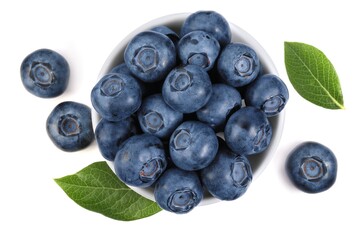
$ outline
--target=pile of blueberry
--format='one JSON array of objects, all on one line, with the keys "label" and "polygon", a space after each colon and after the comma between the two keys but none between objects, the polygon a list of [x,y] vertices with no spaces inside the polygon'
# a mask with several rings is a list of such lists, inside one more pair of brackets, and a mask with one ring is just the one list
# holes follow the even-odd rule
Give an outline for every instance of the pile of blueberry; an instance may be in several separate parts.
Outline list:
[{"label": "pile of blueberry", "polygon": [[[92,105],[101,117],[94,132],[91,117],[91,109],[83,104],[71,101],[63,102],[56,106],[48,117],[46,126],[49,137],[60,149],[67,151],[75,151],[86,148],[95,138],[103,158],[113,162],[116,174],[123,182],[131,186],[153,189],[156,202],[164,209],[176,213],[187,213],[200,203],[206,192],[221,200],[235,200],[246,192],[252,181],[252,169],[248,156],[263,152],[268,147],[272,137],[272,127],[268,119],[279,114],[287,103],[289,96],[287,87],[278,76],[264,73],[258,55],[250,46],[240,42],[231,42],[231,33],[229,24],[219,13],[212,11],[199,11],[187,16],[178,33],[166,26],[159,26],[138,34],[131,39],[124,52],[124,62],[116,66],[101,78],[93,88],[91,94]],[[48,49],[40,49],[26,57],[21,66],[21,78],[26,89],[37,96],[46,98],[55,97],[64,92],[67,86],[70,72],[67,62],[60,54]],[[329,155],[327,147],[308,143],[302,150],[292,154],[287,167],[290,178],[294,181],[320,182],[325,178],[330,178],[320,191],[326,190],[333,184],[336,174],[336,160],[334,156],[328,161]],[[308,186],[316,188],[311,190],[303,184],[298,184],[303,191],[317,192],[316,183]],[[307,146],[312,144],[311,155],[304,160],[303,156],[310,153]],[[334,166],[329,170],[328,162]]]},{"label": "pile of blueberry", "polygon": [[[183,23],[179,34],[167,26],[160,26],[138,33],[128,43],[124,52],[124,62],[116,66],[101,78],[92,90],[91,97],[93,106],[102,118],[95,132],[98,145],[104,157],[113,162],[116,174],[125,184],[143,188],[153,187],[155,199],[163,209],[177,213],[186,213],[193,209],[203,198],[205,189],[214,197],[223,200],[235,200],[244,194],[252,181],[252,170],[248,156],[262,152],[268,147],[272,136],[272,127],[268,119],[280,113],[286,104],[289,97],[287,87],[279,77],[271,74],[264,74],[258,55],[250,46],[240,42],[231,42],[230,26],[223,16],[213,11],[199,11],[188,16]],[[223,138],[219,138],[219,133],[223,133]]]}]

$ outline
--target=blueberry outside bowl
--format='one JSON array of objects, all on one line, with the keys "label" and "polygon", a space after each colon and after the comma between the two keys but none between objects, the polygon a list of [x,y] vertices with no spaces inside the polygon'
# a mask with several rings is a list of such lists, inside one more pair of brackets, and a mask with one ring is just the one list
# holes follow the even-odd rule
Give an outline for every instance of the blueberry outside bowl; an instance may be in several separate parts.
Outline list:
[{"label": "blueberry outside bowl", "polygon": [[[164,25],[169,27],[177,32],[179,32],[181,25],[189,14],[190,13],[180,13],[165,16],[155,19],[139,27],[128,35],[115,47],[106,60],[99,74],[99,79],[117,65],[123,62],[123,56],[127,43],[138,33],[160,25]],[[253,181],[257,179],[267,166],[274,156],[281,138],[285,117],[285,113],[283,110],[279,115],[269,118],[273,129],[273,136],[269,147],[263,152],[259,154],[251,156],[249,158],[253,171]],[[229,22],[232,33],[232,42],[241,42],[250,45],[255,50],[259,57],[263,67],[263,72],[278,75],[276,68],[270,57],[260,44],[248,33],[239,27]],[[134,191],[151,200],[155,201],[153,189],[146,189],[131,187]],[[219,200],[206,193],[200,205],[206,205],[218,202]],[[109,166],[114,170],[113,162],[108,161]],[[98,117],[95,117],[93,121],[97,121]],[[97,122],[93,124],[96,126]]]}]

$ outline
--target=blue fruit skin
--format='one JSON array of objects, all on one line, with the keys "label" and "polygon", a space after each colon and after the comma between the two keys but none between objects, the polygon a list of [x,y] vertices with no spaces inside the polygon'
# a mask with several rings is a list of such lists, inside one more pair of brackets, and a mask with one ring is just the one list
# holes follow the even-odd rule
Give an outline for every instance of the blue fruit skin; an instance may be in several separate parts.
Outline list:
[{"label": "blue fruit skin", "polygon": [[230,43],[223,49],[218,58],[217,67],[218,72],[222,79],[228,84],[234,87],[241,87],[246,85],[255,80],[259,73],[261,69],[261,64],[259,59],[256,53],[250,46],[240,43]]},{"label": "blue fruit skin", "polygon": [[214,11],[197,11],[186,18],[181,28],[180,37],[182,37],[188,33],[193,31],[200,30],[208,33],[212,35],[219,43],[223,47],[231,42],[231,32],[230,25],[222,15]]},{"label": "blue fruit skin", "polygon": [[173,162],[178,168],[189,171],[199,170],[209,165],[213,160],[217,152],[218,148],[218,140],[216,135],[213,129],[207,125],[203,123],[196,121],[187,121],[178,126],[172,135],[171,135],[169,147],[170,149],[170,155]]},{"label": "blue fruit skin", "polygon": [[145,31],[134,36],[125,49],[124,58],[125,63],[134,76],[145,82],[154,82],[163,80],[170,71],[176,64],[176,50],[174,44],[168,37],[161,33],[152,31]]},{"label": "blue fruit skin", "polygon": [[287,88],[285,84],[278,76],[271,74],[266,74],[261,76],[254,81],[246,87],[245,96],[244,98],[246,105],[253,106],[260,109],[269,117],[275,116],[279,114],[284,108],[289,98],[289,93]]},{"label": "blue fruit skin", "polygon": [[193,64],[198,65],[202,67],[207,71],[212,69],[218,56],[220,52],[220,46],[217,40],[209,34],[203,31],[193,31],[183,36],[180,40],[177,47],[177,52],[182,64],[186,65],[187,64]]},{"label": "blue fruit skin", "polygon": [[328,147],[316,142],[304,142],[296,147],[289,155],[286,162],[286,172],[292,183],[299,189],[307,193],[319,193],[327,190],[335,184],[337,173],[337,160],[333,152]]},{"label": "blue fruit skin", "polygon": [[111,122],[104,119],[101,119],[97,125],[95,131],[95,136],[99,149],[101,153],[104,158],[110,161],[114,161],[117,152],[121,144],[130,137],[140,132],[133,118],[131,117],[115,122]]},{"label": "blue fruit skin", "polygon": [[209,76],[205,70],[199,66],[195,65],[187,65],[185,66],[180,66],[174,69],[170,72],[166,78],[162,87],[162,94],[165,102],[171,107],[175,110],[184,113],[191,113],[195,112],[205,105],[211,97],[212,91],[212,85]]},{"label": "blue fruit skin", "polygon": [[235,88],[225,84],[213,84],[213,92],[207,104],[196,112],[197,118],[202,122],[207,124],[213,128],[217,132],[222,131],[228,118],[232,113],[241,108],[241,103],[242,99],[240,94]]},{"label": "blue fruit skin", "polygon": [[272,129],[271,125],[266,116],[262,111],[254,107],[249,106],[242,108],[230,116],[229,120],[226,124],[224,134],[225,140],[228,146],[233,152],[244,155],[250,155],[262,152],[266,149],[270,143],[272,136]]},{"label": "blue fruit skin", "polygon": [[155,185],[154,193],[155,199],[159,206],[165,210],[175,213],[180,214],[184,214],[189,212],[195,208],[200,202],[203,198],[203,189],[199,178],[196,172],[192,172],[186,171],[176,168],[170,168],[164,172]]},{"label": "blue fruit skin", "polygon": [[116,174],[125,184],[132,186],[144,188],[151,186],[165,170],[167,166],[167,162],[163,146],[161,140],[155,136],[150,134],[143,134],[139,135],[135,135],[127,139],[120,147],[115,157],[114,166]]},{"label": "blue fruit skin", "polygon": [[109,72],[110,73],[121,73],[125,74],[130,75],[136,80],[140,87],[142,94],[142,96],[143,98],[153,94],[161,92],[162,82],[152,82],[150,83],[144,82],[140,80],[134,76],[132,74],[128,68],[125,63],[121,63],[112,68]]},{"label": "blue fruit skin", "polygon": [[141,128],[143,132],[152,134],[162,139],[168,139],[175,129],[183,120],[183,114],[179,112],[174,110],[165,103],[160,93],[145,98],[143,102],[141,107],[137,113],[138,120]]},{"label": "blue fruit skin", "polygon": [[70,70],[69,65],[65,58],[61,55],[53,50],[47,49],[39,49],[29,54],[23,61],[20,68],[21,78],[23,84],[26,89],[32,94],[39,97],[44,98],[51,98],[56,97],[62,94],[66,89],[68,85],[70,74]]},{"label": "blue fruit skin", "polygon": [[207,167],[201,170],[201,180],[204,186],[209,192],[213,196],[221,200],[234,200],[240,197],[246,192],[250,185],[252,181],[252,171],[251,166],[247,157],[243,155],[239,155],[233,152],[227,147],[225,142],[222,139],[218,141],[220,146],[216,156],[212,163]]},{"label": "blue fruit skin", "polygon": [[177,33],[170,28],[166,26],[163,25],[157,26],[149,30],[161,33],[168,37],[174,44],[175,48],[176,47],[178,43],[180,38],[179,37]]},{"label": "blue fruit skin", "polygon": [[77,102],[67,101],[59,104],[55,107],[49,115],[46,122],[46,127],[48,135],[52,141],[56,146],[62,150],[70,152],[77,151],[86,148],[94,139],[94,133],[92,123],[91,113],[91,109],[87,106]]},{"label": "blue fruit skin", "polygon": [[130,75],[121,73],[110,73],[104,75],[93,88],[91,94],[91,100],[92,104],[95,109],[101,116],[103,118],[109,121],[119,121],[123,119],[127,118],[137,111],[141,105],[142,95],[141,89],[135,78]]}]

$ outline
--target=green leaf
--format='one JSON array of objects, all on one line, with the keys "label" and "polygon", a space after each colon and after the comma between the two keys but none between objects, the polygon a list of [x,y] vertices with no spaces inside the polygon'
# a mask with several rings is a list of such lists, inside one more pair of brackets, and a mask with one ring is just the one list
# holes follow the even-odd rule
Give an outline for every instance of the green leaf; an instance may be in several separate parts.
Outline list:
[{"label": "green leaf", "polygon": [[117,220],[129,221],[144,218],[152,215],[162,210],[156,203],[143,197],[132,190],[119,180],[115,173],[110,168],[106,162],[95,162],[75,174],[56,179],[53,180],[60,186],[71,199],[81,206],[87,209]]},{"label": "green leaf", "polygon": [[329,109],[344,109],[343,97],[338,76],[332,64],[322,51],[312,46],[307,44],[296,42],[285,42],[284,46],[285,54],[285,64],[288,76],[291,83],[300,95],[307,100],[319,106]]}]

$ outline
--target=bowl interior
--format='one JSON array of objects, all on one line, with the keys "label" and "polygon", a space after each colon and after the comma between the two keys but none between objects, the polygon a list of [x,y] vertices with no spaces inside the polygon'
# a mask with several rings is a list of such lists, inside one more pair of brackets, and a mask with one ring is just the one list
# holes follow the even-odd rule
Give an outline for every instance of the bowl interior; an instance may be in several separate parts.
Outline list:
[{"label": "bowl interior", "polygon": [[[174,14],[155,19],[143,25],[136,29],[123,39],[113,50],[105,62],[99,74],[99,79],[117,65],[123,62],[123,55],[128,42],[137,34],[144,31],[160,25],[168,26],[176,32],[180,32],[179,31],[183,22],[190,13],[181,13],[179,14]],[[278,146],[282,134],[285,114],[283,110],[279,115],[269,118],[273,130],[273,134],[271,142],[268,148],[264,152],[249,157],[253,172],[253,179],[255,180],[261,174],[273,157]],[[269,56],[260,44],[248,33],[239,27],[231,23],[230,26],[232,33],[232,42],[241,42],[247,44],[253,48],[258,55],[262,64],[264,73],[278,74],[274,64]],[[147,189],[131,187],[134,191],[147,198],[154,201],[153,189]],[[207,193],[200,205],[205,205],[217,202],[218,200]],[[113,162],[108,161],[109,165],[114,171]],[[97,122],[93,125],[96,126]]]}]

